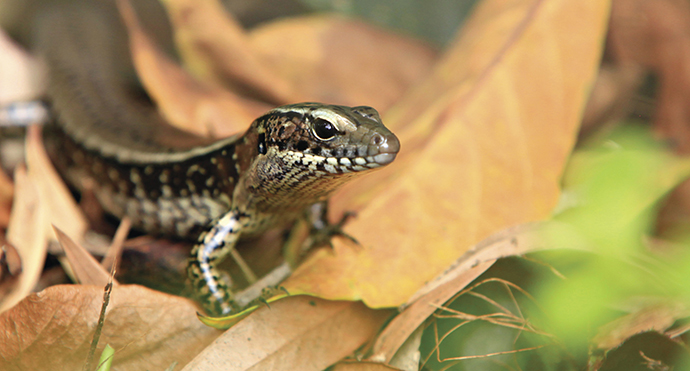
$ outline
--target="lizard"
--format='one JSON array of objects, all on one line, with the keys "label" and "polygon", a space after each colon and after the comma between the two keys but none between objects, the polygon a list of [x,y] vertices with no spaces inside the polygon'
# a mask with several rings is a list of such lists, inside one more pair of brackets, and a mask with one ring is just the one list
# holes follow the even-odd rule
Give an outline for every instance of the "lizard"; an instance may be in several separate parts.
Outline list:
[{"label": "lizard", "polygon": [[240,238],[257,235],[271,228],[288,224],[303,216],[307,209],[325,202],[340,185],[354,177],[391,163],[401,147],[397,137],[384,126],[377,111],[369,106],[351,107],[319,103],[297,103],[274,108],[255,120],[244,133],[217,140],[197,137],[168,125],[150,104],[141,104],[118,73],[122,68],[117,64],[123,57],[107,46],[113,38],[107,27],[108,18],[100,16],[98,10],[86,13],[82,9],[78,12],[51,12],[40,19],[40,29],[36,36],[36,47],[48,68],[48,95],[55,117],[48,144],[56,164],[67,180],[78,188],[84,178],[94,179],[94,194],[107,212],[118,217],[128,216],[135,227],[147,232],[197,240],[192,249],[187,269],[189,281],[203,307],[212,314],[228,314],[235,310],[230,289],[216,265],[230,253]]}]

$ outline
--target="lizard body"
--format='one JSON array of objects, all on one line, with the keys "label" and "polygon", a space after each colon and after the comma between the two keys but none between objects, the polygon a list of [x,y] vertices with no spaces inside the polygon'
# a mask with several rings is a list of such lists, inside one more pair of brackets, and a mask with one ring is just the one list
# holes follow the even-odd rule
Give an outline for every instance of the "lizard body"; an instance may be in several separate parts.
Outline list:
[{"label": "lizard body", "polygon": [[240,237],[259,234],[274,226],[290,223],[302,215],[311,205],[325,201],[345,181],[361,173],[391,163],[399,150],[399,140],[382,124],[377,112],[371,106],[349,107],[316,103],[293,104],[276,108],[256,119],[245,133],[216,141],[196,137],[167,125],[151,106],[143,104],[132,95],[131,90],[115,72],[121,67],[114,64],[122,58],[106,46],[112,39],[105,26],[112,20],[101,16],[97,10],[84,14],[81,10],[77,13],[52,13],[40,20],[42,32],[38,32],[37,45],[49,69],[48,93],[58,124],[49,142],[56,162],[70,182],[78,186],[84,178],[94,179],[96,197],[107,211],[119,217],[128,216],[136,227],[148,232],[197,239],[187,269],[191,283],[205,307],[213,313],[226,314],[232,310],[230,290],[215,266],[231,252]]}]

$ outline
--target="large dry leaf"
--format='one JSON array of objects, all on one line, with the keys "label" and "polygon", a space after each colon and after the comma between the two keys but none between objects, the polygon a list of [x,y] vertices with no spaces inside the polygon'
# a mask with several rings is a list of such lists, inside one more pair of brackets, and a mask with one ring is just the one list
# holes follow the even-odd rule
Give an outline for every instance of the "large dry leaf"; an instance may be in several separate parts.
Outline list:
[{"label": "large dry leaf", "polygon": [[428,75],[436,59],[436,53],[425,44],[360,22],[335,16],[319,15],[294,18],[271,23],[250,32],[252,44],[273,69],[290,82],[300,93],[300,97],[309,101],[317,101],[349,105],[369,105],[383,112],[393,104],[412,86]]},{"label": "large dry leaf", "polygon": [[185,367],[184,371],[222,369],[229,371],[234,370],[322,370],[351,353],[374,335],[389,315],[390,311],[369,309],[360,303],[346,302],[334,302],[303,296],[293,296],[271,304],[256,311],[222,335]]},{"label": "large dry leaf", "polygon": [[11,218],[7,233],[7,239],[16,249],[21,259],[22,267],[22,272],[13,289],[5,296],[0,299],[0,313],[12,307],[30,293],[38,281],[44,265],[48,241],[46,230],[43,225],[46,221],[47,212],[40,201],[38,188],[34,181],[23,168],[18,168],[15,172],[16,191]]},{"label": "large dry leaf", "polygon": [[186,65],[198,76],[205,80],[218,83],[222,82],[235,87],[239,90],[278,105],[301,100],[295,93],[289,83],[269,68],[252,47],[239,23],[224,11],[222,4],[216,0],[166,0],[162,2],[168,11],[175,31],[175,40]]},{"label": "large dry leaf", "polygon": [[327,298],[361,299],[374,308],[400,305],[421,286],[440,272],[476,242],[504,227],[548,217],[559,196],[559,180],[574,141],[586,97],[596,73],[609,9],[608,1],[592,0],[494,0],[481,3],[458,39],[439,63],[431,77],[402,100],[384,117],[384,121],[398,133],[402,142],[402,152],[393,164],[346,187],[334,201],[335,212],[368,205],[357,212],[359,217],[345,228],[362,243],[362,248],[357,249],[336,240],[334,251],[322,250],[310,257],[284,285],[291,292],[307,292]]},{"label": "large dry leaf", "polygon": [[[0,315],[0,370],[80,370],[85,362],[99,316],[103,295],[103,287],[76,285],[62,285],[51,287],[37,294],[33,294],[9,311]],[[121,285],[113,289],[96,355],[108,344],[116,350],[112,370],[164,370],[174,362],[183,365],[218,336],[219,332],[202,324],[195,316],[196,308],[191,301],[134,285]]]},{"label": "large dry leaf", "polygon": [[154,99],[163,117],[171,124],[182,129],[205,136],[214,135],[223,137],[245,130],[253,120],[267,110],[267,106],[240,97],[215,85],[197,80],[176,64],[153,43],[142,29],[128,0],[118,0],[118,5],[129,34],[130,47],[134,64],[138,74],[149,95]]}]

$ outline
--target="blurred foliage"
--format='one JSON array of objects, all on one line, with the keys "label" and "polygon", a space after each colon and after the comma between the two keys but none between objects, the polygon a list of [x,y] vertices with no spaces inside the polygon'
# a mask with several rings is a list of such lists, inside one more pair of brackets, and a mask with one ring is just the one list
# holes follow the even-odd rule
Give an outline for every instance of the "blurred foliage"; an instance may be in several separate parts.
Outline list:
[{"label": "blurred foliage", "polygon": [[567,343],[584,346],[588,339],[586,329],[605,319],[605,309],[633,296],[659,295],[664,296],[686,295],[681,275],[689,261],[682,251],[672,259],[662,260],[649,252],[649,247],[643,243],[651,232],[661,199],[690,174],[690,161],[675,156],[651,139],[651,134],[638,126],[626,125],[602,142],[585,146],[574,154],[564,176],[564,196],[575,201],[573,206],[561,212],[553,218],[571,228],[572,235],[563,233],[550,236],[554,247],[567,247],[575,240],[599,255],[572,272],[564,282],[548,281],[543,282],[536,295],[555,324],[559,335]]},{"label": "blurred foliage", "polygon": [[[433,370],[582,369],[591,361],[593,340],[602,325],[638,309],[640,303],[682,301],[687,307],[690,302],[690,260],[688,245],[660,254],[651,251],[649,239],[661,199],[690,174],[690,160],[673,156],[668,150],[652,139],[651,132],[630,123],[601,142],[587,144],[575,151],[564,176],[561,209],[546,226],[545,233],[549,246],[556,249],[528,255],[527,260],[512,258],[501,261],[476,281],[475,288],[451,301],[446,310],[439,310],[425,331],[422,344],[422,359],[429,357],[426,367]],[[433,347],[447,333],[438,351],[443,359],[473,355],[483,358],[439,363]],[[456,316],[447,319],[450,310],[483,317]],[[495,356],[496,352],[515,352]]]},{"label": "blurred foliage", "polygon": [[362,18],[374,24],[384,27],[399,30],[424,39],[438,46],[445,45],[451,40],[459,26],[471,12],[478,0],[435,0],[431,1],[409,0],[379,0],[375,1],[359,0],[300,0],[306,5],[316,10],[323,11],[333,11]]}]

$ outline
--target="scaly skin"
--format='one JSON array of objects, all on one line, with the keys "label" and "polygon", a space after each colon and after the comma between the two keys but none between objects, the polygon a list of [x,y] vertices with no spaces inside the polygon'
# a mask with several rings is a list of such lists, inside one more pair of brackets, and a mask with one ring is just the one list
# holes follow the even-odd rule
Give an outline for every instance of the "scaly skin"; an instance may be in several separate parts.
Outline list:
[{"label": "scaly skin", "polygon": [[231,252],[240,236],[262,232],[277,223],[294,220],[313,204],[326,200],[336,188],[357,174],[386,165],[394,159],[399,149],[399,140],[381,123],[378,113],[370,107],[349,107],[309,103],[303,103],[276,108],[255,121],[239,142],[236,150],[243,155],[245,161],[238,163],[238,179],[234,189],[231,207],[201,235],[198,243],[194,246],[188,269],[190,279],[196,289],[201,301],[211,313],[226,314],[232,311],[231,294],[227,284],[221,280],[216,265]]},{"label": "scaly skin", "polygon": [[239,237],[261,233],[269,228],[292,222],[313,204],[323,202],[338,187],[353,176],[390,163],[399,150],[399,140],[382,124],[377,112],[371,107],[349,107],[312,103],[294,104],[273,109],[253,122],[245,134],[212,142],[180,131],[169,126],[158,116],[153,107],[143,105],[131,96],[131,87],[118,75],[120,55],[106,47],[113,38],[108,24],[114,20],[97,9],[50,11],[40,19],[37,46],[49,69],[48,91],[58,123],[48,143],[56,163],[68,180],[80,188],[83,179],[92,178],[96,186],[92,190],[107,211],[119,217],[129,216],[135,227],[148,232],[187,238],[198,238],[187,269],[193,286],[203,305],[213,314],[228,314],[233,308],[230,291],[215,267],[232,251]]}]

